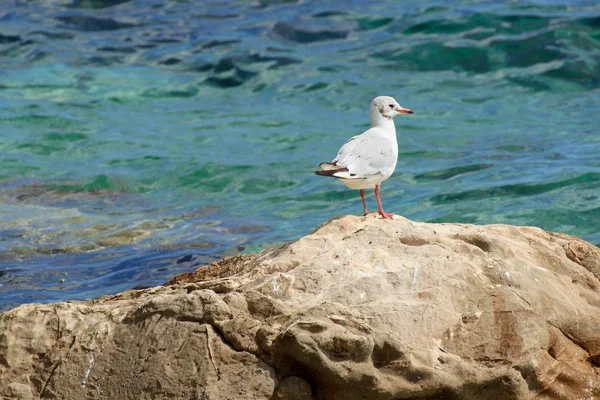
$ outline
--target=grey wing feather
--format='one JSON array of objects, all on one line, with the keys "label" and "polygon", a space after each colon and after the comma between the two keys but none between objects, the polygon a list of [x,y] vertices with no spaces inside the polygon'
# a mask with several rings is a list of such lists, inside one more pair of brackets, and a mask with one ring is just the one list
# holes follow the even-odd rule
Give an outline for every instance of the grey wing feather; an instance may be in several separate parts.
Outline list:
[{"label": "grey wing feather", "polygon": [[323,162],[319,164],[319,166],[321,169],[326,171],[331,170],[335,170],[340,168],[339,166],[334,163],[324,162]]},{"label": "grey wing feather", "polygon": [[347,167],[350,173],[354,173],[360,176],[374,175],[384,173],[390,166],[395,164],[395,158],[390,141],[379,136],[367,135],[360,135],[352,138],[345,143],[340,149],[333,163]]},{"label": "grey wing feather", "polygon": [[344,144],[339,150],[335,158],[332,162],[333,164],[348,165],[344,162],[348,162],[349,160],[348,156],[355,153],[355,149],[357,148],[357,144],[361,142],[361,135],[357,135],[347,140]]}]

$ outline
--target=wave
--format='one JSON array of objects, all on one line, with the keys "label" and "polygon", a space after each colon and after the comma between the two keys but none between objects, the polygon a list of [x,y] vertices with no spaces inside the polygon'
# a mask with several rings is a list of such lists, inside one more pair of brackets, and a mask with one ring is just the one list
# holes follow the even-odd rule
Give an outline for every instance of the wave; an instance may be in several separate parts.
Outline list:
[{"label": "wave", "polygon": [[600,182],[600,173],[587,173],[574,178],[551,182],[538,184],[519,184],[498,186],[484,189],[477,189],[454,193],[445,193],[433,196],[429,199],[435,204],[443,204],[452,202],[478,200],[510,196],[530,196],[537,195],[556,190],[569,186],[593,182]]}]

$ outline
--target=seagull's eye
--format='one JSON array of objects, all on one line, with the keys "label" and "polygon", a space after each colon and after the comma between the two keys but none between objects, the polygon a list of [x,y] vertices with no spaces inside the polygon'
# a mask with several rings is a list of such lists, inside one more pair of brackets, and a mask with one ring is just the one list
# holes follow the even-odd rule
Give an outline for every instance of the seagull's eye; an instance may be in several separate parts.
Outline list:
[{"label": "seagull's eye", "polygon": [[389,104],[389,107],[393,109],[394,107],[394,105],[393,104]]}]

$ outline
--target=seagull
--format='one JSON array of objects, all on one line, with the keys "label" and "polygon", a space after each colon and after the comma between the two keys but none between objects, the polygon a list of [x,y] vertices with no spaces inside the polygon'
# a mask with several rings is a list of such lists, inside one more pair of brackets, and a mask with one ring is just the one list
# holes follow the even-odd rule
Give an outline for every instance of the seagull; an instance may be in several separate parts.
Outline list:
[{"label": "seagull", "polygon": [[365,198],[364,189],[373,188],[378,205],[378,212],[382,219],[391,219],[394,214],[384,212],[379,194],[379,187],[382,182],[390,177],[395,170],[398,154],[398,146],[395,127],[393,118],[400,114],[415,114],[411,110],[404,108],[393,98],[389,96],[378,96],[372,102],[370,108],[371,128],[359,135],[350,138],[339,150],[333,162],[323,162],[319,165],[320,170],[314,171],[316,175],[338,178],[348,187],[352,189],[359,189],[364,209],[364,216],[368,214]]}]

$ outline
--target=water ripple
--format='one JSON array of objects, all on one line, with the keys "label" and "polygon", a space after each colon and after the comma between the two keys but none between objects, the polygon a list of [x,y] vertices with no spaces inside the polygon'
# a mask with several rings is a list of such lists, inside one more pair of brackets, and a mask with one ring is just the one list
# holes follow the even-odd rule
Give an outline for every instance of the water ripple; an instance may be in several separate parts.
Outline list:
[{"label": "water ripple", "polygon": [[530,196],[537,195],[556,190],[573,185],[596,182],[600,182],[600,173],[587,173],[574,178],[540,184],[516,184],[500,186],[483,189],[470,190],[457,193],[446,193],[433,196],[430,200],[434,203],[440,204],[450,202],[476,200],[493,198],[497,198],[505,196]]},{"label": "water ripple", "polygon": [[493,164],[473,164],[475,165],[470,165],[454,167],[448,169],[436,171],[432,171],[416,175],[415,178],[418,181],[428,181],[443,180],[452,178],[456,176],[461,175],[466,173],[478,171],[493,167]]},{"label": "water ripple", "polygon": [[59,16],[55,18],[65,24],[60,27],[85,32],[110,31],[131,28],[137,26],[134,24],[117,21],[118,20],[107,18],[106,19],[80,15],[74,15],[70,16]]}]

